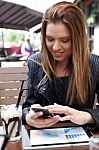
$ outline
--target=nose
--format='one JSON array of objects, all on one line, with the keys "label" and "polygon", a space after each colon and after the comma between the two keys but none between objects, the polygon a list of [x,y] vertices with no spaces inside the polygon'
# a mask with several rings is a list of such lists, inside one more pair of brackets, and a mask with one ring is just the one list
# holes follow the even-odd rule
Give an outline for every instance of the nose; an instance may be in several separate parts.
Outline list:
[{"label": "nose", "polygon": [[53,45],[53,51],[57,51],[58,50],[61,48],[61,45],[59,41],[55,41]]}]

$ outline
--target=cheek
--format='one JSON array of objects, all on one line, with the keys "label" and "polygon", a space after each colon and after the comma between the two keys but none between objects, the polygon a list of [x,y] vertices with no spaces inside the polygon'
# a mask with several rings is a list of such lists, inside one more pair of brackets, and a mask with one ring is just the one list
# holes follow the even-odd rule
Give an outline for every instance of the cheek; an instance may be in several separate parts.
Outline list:
[{"label": "cheek", "polygon": [[53,47],[53,44],[48,42],[46,42],[46,45],[48,49]]},{"label": "cheek", "polygon": [[64,50],[65,50],[70,53],[71,53],[72,50],[71,45],[72,44],[67,44],[63,46]]}]

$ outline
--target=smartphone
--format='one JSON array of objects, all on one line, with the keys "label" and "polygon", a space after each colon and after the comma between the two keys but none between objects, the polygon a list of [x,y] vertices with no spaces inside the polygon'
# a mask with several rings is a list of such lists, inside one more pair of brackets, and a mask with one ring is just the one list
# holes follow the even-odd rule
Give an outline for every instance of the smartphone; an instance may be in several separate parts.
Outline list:
[{"label": "smartphone", "polygon": [[31,109],[35,112],[43,111],[41,112],[43,112],[43,116],[42,116],[45,120],[45,118],[49,118],[54,116],[54,114],[50,113],[47,108],[39,107],[31,107]]}]

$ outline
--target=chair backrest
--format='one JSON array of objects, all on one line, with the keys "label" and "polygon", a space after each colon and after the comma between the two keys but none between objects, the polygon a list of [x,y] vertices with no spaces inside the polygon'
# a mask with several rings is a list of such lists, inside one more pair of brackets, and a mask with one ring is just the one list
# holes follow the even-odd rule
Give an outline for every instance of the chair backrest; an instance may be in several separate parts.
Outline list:
[{"label": "chair backrest", "polygon": [[[11,104],[15,104],[17,101],[21,86],[23,81],[24,81],[23,89],[26,89],[26,85],[27,71],[27,66],[24,66],[20,67],[12,67],[4,68],[0,68],[0,105]],[[22,104],[24,99],[25,93],[24,91],[23,94],[21,98],[21,103],[19,104]]]}]

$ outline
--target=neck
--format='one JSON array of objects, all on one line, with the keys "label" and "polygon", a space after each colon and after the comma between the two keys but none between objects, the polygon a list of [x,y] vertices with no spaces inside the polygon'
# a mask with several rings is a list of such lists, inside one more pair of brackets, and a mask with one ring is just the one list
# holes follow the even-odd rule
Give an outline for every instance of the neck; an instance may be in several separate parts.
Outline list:
[{"label": "neck", "polygon": [[60,65],[57,65],[55,70],[56,74],[57,77],[68,76],[69,75],[68,72],[68,68],[66,66],[64,67]]},{"label": "neck", "polygon": [[55,73],[56,71],[56,76],[59,77],[66,76],[70,76],[72,68],[71,62],[70,64],[68,59],[66,62],[66,59],[65,61],[57,62],[56,61]]}]

